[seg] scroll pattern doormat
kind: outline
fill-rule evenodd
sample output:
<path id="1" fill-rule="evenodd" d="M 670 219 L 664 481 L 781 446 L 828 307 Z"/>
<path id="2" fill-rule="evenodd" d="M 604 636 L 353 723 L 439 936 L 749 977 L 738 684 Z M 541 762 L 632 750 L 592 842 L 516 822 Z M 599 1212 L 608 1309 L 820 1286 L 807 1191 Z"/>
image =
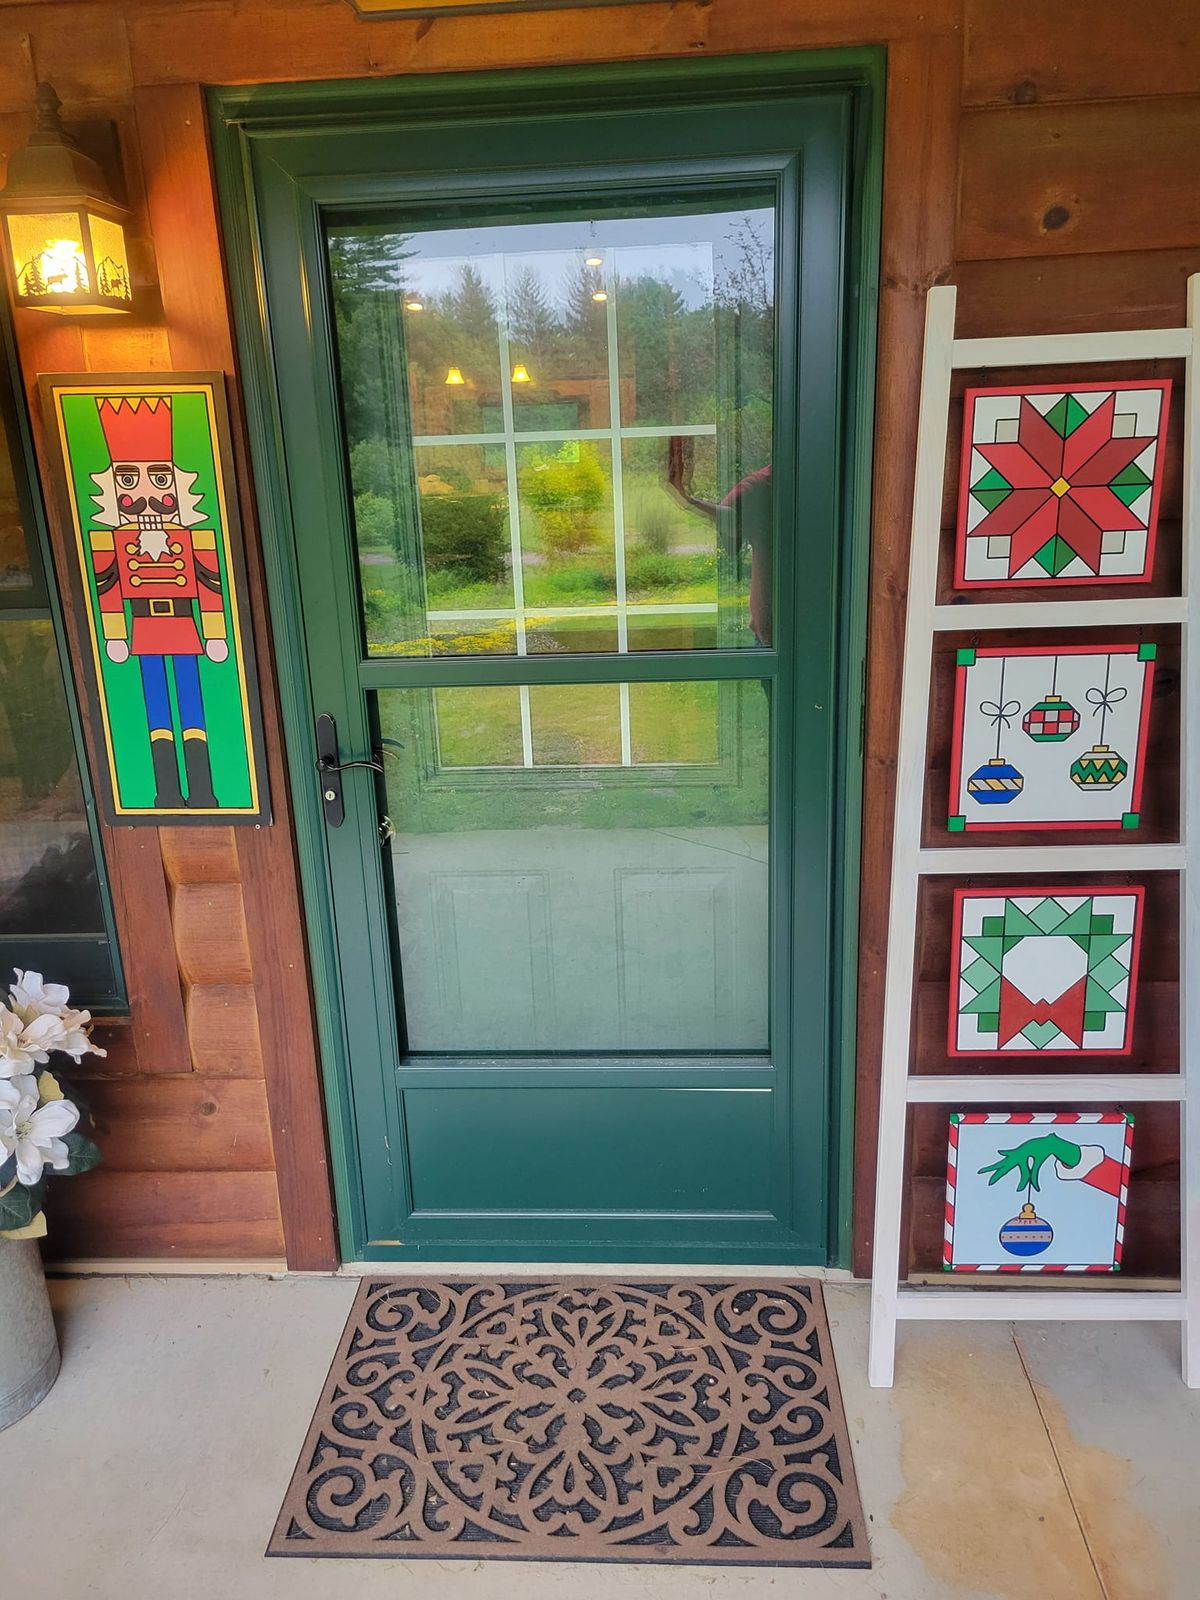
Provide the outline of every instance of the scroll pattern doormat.
<path id="1" fill-rule="evenodd" d="M 866 1567 L 870 1559 L 820 1288 L 815 1282 L 782 1280 L 650 1281 L 587 1277 L 481 1281 L 370 1278 L 361 1284 L 268 1548 L 271 1555 L 498 1558 Z"/>

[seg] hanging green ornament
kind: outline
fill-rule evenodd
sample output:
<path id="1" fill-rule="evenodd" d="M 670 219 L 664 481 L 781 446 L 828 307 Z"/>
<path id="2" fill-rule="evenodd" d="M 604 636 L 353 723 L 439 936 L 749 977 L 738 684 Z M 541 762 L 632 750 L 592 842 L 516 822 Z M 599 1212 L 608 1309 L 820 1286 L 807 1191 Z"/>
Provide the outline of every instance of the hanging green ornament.
<path id="1" fill-rule="evenodd" d="M 1112 789 L 1122 782 L 1128 774 L 1128 764 L 1125 758 L 1101 742 L 1093 746 L 1073 761 L 1070 770 L 1070 778 L 1080 788 L 1098 790 Z"/>
<path id="2" fill-rule="evenodd" d="M 1106 720 L 1109 711 L 1127 696 L 1128 690 L 1123 686 L 1110 687 L 1112 655 L 1107 658 L 1104 685 L 1087 689 L 1086 699 L 1100 719 L 1099 740 L 1072 763 L 1070 769 L 1071 780 L 1081 789 L 1101 791 L 1113 789 L 1128 776 L 1128 764 L 1125 758 L 1104 742 Z"/>

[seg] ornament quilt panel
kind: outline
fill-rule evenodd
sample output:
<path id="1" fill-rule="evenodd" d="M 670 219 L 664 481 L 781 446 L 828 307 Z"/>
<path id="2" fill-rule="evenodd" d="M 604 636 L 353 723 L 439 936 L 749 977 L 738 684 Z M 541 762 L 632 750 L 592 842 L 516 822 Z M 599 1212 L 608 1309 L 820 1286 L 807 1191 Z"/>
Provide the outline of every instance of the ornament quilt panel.
<path id="1" fill-rule="evenodd" d="M 1120 387 L 1104 383 L 967 390 L 966 394 L 957 532 L 956 583 L 958 587 L 1143 582 L 1151 578 L 1170 387 L 1169 381 L 1147 381 Z"/>
<path id="2" fill-rule="evenodd" d="M 956 890 L 952 943 L 951 1002 L 948 1047 L 952 1056 L 1000 1053 L 1015 1055 L 1097 1054 L 1126 1055 L 1131 1048 L 1144 889 L 1085 886 Z"/>
<path id="3" fill-rule="evenodd" d="M 999 1113 L 957 1113 L 950 1117 L 943 1261 L 946 1270 L 970 1272 L 1119 1272 L 1124 1240 L 1133 1129 L 1133 1116 L 1123 1112 L 1038 1111 L 1016 1110 Z"/>
<path id="4" fill-rule="evenodd" d="M 962 649 L 958 650 L 951 764 L 949 831 L 1107 828 L 1136 829 L 1140 822 L 1156 645 L 1136 643 Z"/>

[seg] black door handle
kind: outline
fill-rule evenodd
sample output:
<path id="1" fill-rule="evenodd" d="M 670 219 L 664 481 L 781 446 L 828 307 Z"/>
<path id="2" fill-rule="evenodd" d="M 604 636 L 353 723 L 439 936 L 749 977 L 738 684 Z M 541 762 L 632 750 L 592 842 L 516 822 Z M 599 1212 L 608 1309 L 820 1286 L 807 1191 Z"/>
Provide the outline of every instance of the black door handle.
<path id="1" fill-rule="evenodd" d="M 363 768 L 382 774 L 384 769 L 381 757 L 378 753 L 373 758 L 344 762 L 339 759 L 336 725 L 333 717 L 328 713 L 319 714 L 316 722 L 317 768 L 321 780 L 324 817 L 329 827 L 340 827 L 344 821 L 344 804 L 341 774 L 348 769 Z"/>

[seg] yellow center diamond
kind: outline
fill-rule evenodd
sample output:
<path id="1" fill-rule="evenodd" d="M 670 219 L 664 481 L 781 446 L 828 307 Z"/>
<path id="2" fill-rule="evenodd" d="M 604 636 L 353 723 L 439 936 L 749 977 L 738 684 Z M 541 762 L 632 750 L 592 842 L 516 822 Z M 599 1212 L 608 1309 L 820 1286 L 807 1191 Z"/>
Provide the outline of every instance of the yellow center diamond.
<path id="1" fill-rule="evenodd" d="M 1055 482 L 1050 485 L 1050 489 L 1053 494 L 1060 498 L 1068 492 L 1071 486 L 1061 475 Z"/>

